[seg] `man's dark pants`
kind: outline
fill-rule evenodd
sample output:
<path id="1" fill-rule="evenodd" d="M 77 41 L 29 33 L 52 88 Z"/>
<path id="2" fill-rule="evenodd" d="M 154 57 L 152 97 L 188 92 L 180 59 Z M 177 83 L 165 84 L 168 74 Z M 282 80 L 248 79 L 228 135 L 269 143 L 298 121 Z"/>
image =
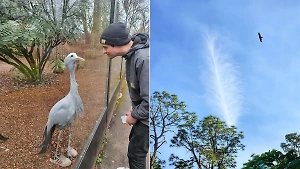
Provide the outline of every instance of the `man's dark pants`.
<path id="1" fill-rule="evenodd" d="M 128 153 L 129 165 L 130 169 L 146 169 L 146 158 L 149 148 L 149 126 L 148 126 L 144 124 L 139 121 L 137 121 L 137 123 L 133 125 L 129 137 Z"/>

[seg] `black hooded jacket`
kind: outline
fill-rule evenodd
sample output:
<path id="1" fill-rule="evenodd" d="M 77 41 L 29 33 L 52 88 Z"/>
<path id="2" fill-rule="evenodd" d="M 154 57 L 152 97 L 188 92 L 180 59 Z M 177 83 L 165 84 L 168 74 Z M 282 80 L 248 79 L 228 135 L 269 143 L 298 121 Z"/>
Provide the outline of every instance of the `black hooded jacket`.
<path id="1" fill-rule="evenodd" d="M 149 36 L 150 35 L 140 33 L 132 35 L 131 40 L 133 41 L 133 45 L 127 54 L 123 56 L 126 60 L 126 78 L 132 103 L 132 111 L 131 116 L 139 120 L 144 124 L 149 126 L 149 68 L 149 57 L 150 53 L 149 48 L 150 45 L 149 40 Z"/>

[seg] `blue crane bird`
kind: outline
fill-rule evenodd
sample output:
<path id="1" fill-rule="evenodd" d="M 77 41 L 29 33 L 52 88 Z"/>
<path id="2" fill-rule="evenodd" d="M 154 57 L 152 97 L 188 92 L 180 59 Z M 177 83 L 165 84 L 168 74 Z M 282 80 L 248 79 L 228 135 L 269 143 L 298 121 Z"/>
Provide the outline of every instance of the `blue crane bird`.
<path id="1" fill-rule="evenodd" d="M 56 150 L 54 154 L 54 160 L 50 159 L 50 161 L 56 164 L 63 166 L 67 166 L 71 164 L 70 160 L 61 154 L 58 157 L 58 150 L 61 134 L 65 127 L 69 125 L 68 137 L 68 141 L 67 156 L 71 158 L 77 155 L 77 152 L 70 146 L 71 130 L 71 125 L 74 120 L 78 117 L 78 115 L 82 114 L 84 110 L 82 101 L 78 92 L 78 85 L 75 78 L 75 72 L 76 64 L 78 60 L 85 60 L 80 57 L 75 53 L 71 53 L 63 60 L 66 66 L 70 73 L 70 90 L 68 94 L 54 105 L 50 110 L 47 123 L 45 127 L 43 135 L 44 139 L 40 147 L 41 149 L 38 154 L 47 152 L 48 146 L 51 141 L 53 133 L 56 127 L 60 130 L 58 137 Z"/>

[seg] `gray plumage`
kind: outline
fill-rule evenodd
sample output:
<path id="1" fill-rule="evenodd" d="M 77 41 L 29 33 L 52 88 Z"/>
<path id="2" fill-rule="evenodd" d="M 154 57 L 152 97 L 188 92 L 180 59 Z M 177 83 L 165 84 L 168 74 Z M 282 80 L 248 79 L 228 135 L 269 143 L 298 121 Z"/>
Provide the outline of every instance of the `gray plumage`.
<path id="1" fill-rule="evenodd" d="M 55 129 L 55 128 L 59 128 L 61 132 L 68 124 L 70 127 L 72 123 L 78 116 L 79 115 L 83 113 L 84 109 L 82 101 L 78 92 L 78 85 L 75 78 L 75 73 L 76 61 L 80 59 L 85 60 L 82 58 L 77 56 L 76 53 L 70 53 L 64 60 L 64 62 L 70 73 L 70 90 L 68 94 L 62 99 L 55 104 L 51 109 L 49 113 L 48 120 L 44 130 L 44 138 L 43 142 L 40 147 L 41 147 L 41 149 L 39 153 L 43 153 L 47 151 L 49 143 L 51 142 L 53 133 Z M 69 129 L 69 143 L 70 141 L 70 128 Z"/>

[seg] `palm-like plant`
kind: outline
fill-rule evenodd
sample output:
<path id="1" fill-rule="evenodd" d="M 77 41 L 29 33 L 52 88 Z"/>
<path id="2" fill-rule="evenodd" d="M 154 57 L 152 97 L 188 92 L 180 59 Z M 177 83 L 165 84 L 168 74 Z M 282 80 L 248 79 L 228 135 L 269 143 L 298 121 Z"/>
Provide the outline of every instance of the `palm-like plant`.
<path id="1" fill-rule="evenodd" d="M 75 39 L 79 37 L 82 31 L 79 28 L 80 19 L 79 1 L 74 1 L 66 0 L 61 3 L 55 3 L 51 0 L 39 1 L 29 0 L 27 4 L 22 1 L 7 1 L 1 5 L 0 20 L 1 23 L 0 28 L 0 60 L 14 66 L 28 79 L 35 82 L 42 82 L 42 75 L 46 64 L 50 57 L 52 50 L 60 44 L 65 42 L 69 39 Z M 20 56 L 25 58 L 25 61 L 21 60 Z M 62 66 L 59 62 L 57 65 Z"/>
<path id="2" fill-rule="evenodd" d="M 52 68 L 52 72 L 57 74 L 59 73 L 63 73 L 65 69 L 65 67 L 66 67 L 64 62 L 63 59 L 55 59 L 51 61 Z"/>

